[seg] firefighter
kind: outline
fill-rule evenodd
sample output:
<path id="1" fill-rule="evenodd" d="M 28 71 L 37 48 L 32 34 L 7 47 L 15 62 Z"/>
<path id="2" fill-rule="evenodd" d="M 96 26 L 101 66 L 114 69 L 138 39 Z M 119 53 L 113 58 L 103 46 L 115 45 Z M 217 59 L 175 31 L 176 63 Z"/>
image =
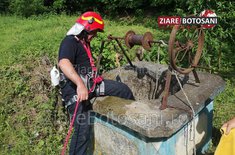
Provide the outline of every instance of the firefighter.
<path id="1" fill-rule="evenodd" d="M 74 112 L 77 99 L 80 102 L 75 122 L 74 123 L 74 132 L 71 139 L 69 153 L 71 155 L 81 155 L 85 154 L 89 143 L 90 131 L 89 117 L 88 112 L 93 109 L 89 99 L 100 96 L 115 96 L 126 99 L 134 100 L 134 97 L 129 87 L 123 83 L 111 80 L 107 80 L 103 78 L 97 74 L 97 70 L 92 57 L 92 53 L 90 47 L 90 43 L 95 36 L 96 38 L 97 32 L 104 32 L 104 22 L 102 18 L 98 13 L 89 11 L 82 14 L 76 21 L 75 25 L 68 31 L 66 36 L 61 43 L 60 47 L 59 52 L 58 64 L 61 71 L 64 76 L 63 81 L 65 81 L 61 89 L 62 97 L 64 99 L 65 105 L 68 111 L 71 119 Z"/>

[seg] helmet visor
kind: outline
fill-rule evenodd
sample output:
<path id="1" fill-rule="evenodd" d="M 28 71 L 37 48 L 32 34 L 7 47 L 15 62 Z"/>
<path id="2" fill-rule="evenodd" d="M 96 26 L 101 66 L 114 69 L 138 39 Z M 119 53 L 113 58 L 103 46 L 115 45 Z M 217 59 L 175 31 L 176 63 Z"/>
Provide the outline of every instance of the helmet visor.
<path id="1" fill-rule="evenodd" d="M 84 30 L 84 26 L 78 23 L 75 23 L 67 33 L 67 35 L 78 35 Z"/>

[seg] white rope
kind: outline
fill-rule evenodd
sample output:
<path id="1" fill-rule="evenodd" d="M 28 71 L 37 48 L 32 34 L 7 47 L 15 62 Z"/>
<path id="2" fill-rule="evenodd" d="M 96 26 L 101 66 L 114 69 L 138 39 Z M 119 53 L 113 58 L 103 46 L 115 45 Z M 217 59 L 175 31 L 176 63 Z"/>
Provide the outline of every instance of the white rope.
<path id="1" fill-rule="evenodd" d="M 191 111 L 192 109 L 193 117 L 192 124 L 191 125 L 193 124 L 193 141 L 194 146 L 193 151 L 194 151 L 194 155 L 196 155 L 196 148 L 195 135 L 196 131 L 195 116 L 195 112 L 191 102 L 190 101 L 186 93 L 183 88 L 181 83 L 178 77 L 178 76 L 175 71 L 172 71 L 172 72 L 175 76 L 183 93 L 188 103 L 188 106 L 189 104 Z M 192 126 L 190 127 L 191 129 Z"/>
<path id="2" fill-rule="evenodd" d="M 160 49 L 161 45 L 165 46 L 169 46 L 162 40 L 159 40 L 160 43 L 159 44 L 157 54 L 157 63 L 156 78 L 156 82 L 154 91 L 152 97 L 152 99 L 155 99 L 156 94 L 158 86 L 159 80 L 159 76 L 158 71 L 160 67 L 159 64 L 160 66 Z"/>
<path id="3" fill-rule="evenodd" d="M 163 40 L 159 40 L 163 46 L 168 46 Z"/>
<path id="4" fill-rule="evenodd" d="M 155 88 L 153 94 L 152 99 L 155 99 L 156 94 L 158 86 L 159 78 L 158 72 L 160 63 L 159 58 L 160 60 L 160 46 L 158 46 L 157 57 L 157 63 L 156 76 L 156 81 Z"/>

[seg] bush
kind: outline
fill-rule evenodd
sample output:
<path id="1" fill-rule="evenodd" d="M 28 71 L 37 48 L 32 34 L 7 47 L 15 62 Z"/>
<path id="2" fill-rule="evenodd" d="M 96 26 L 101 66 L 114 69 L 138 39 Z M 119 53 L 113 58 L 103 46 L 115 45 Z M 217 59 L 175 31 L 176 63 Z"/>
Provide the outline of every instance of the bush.
<path id="1" fill-rule="evenodd" d="M 9 0 L 1 0 L 0 3 L 0 13 L 3 13 L 8 12 L 9 2 Z"/>
<path id="2" fill-rule="evenodd" d="M 233 28 L 235 25 L 234 21 L 235 11 L 235 7 L 234 2 L 210 1 L 206 1 L 200 0 L 196 3 L 193 1 L 180 1 L 176 3 L 175 9 L 178 15 L 182 16 L 191 15 L 189 14 L 199 15 L 203 10 L 207 9 L 211 10 L 215 12 L 218 18 L 218 25 L 211 29 L 205 29 L 205 41 L 201 63 L 203 66 L 207 66 L 215 70 L 222 70 L 231 71 L 231 68 L 235 68 L 235 62 L 234 64 L 235 57 L 232 51 L 233 46 L 235 42 L 233 37 L 235 34 Z"/>
<path id="3" fill-rule="evenodd" d="M 43 13 L 47 10 L 45 6 L 44 8 L 43 2 L 44 4 L 43 0 L 22 0 L 24 1 L 20 0 L 12 0 L 10 3 L 10 11 L 15 14 L 25 16 L 23 17 L 28 17 L 32 15 L 38 15 Z"/>

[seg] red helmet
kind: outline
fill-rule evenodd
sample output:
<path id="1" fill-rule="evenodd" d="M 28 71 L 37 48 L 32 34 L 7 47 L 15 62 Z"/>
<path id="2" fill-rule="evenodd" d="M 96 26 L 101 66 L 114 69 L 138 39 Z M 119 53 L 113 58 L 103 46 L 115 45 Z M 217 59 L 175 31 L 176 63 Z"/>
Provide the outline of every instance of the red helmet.
<path id="1" fill-rule="evenodd" d="M 79 23 L 85 27 L 85 30 L 89 32 L 95 30 L 103 31 L 104 29 L 104 22 L 102 18 L 98 13 L 89 11 L 90 12 L 86 12 L 81 15 L 76 21 L 78 23 Z"/>

